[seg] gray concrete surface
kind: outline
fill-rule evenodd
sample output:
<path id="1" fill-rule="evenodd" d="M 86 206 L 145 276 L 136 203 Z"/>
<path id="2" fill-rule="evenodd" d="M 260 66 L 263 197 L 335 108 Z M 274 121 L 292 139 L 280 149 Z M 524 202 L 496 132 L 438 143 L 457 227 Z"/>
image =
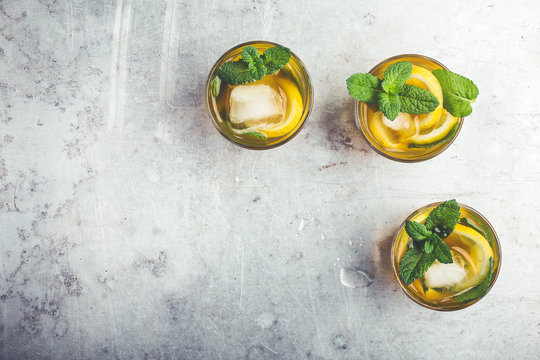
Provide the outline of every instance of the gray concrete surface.
<path id="1" fill-rule="evenodd" d="M 433 358 L 534 359 L 540 351 L 539 224 L 540 124 L 540 3 L 536 1 L 299 1 L 1 0 L 0 15 L 0 359 L 429 359 Z M 344 80 L 354 72 L 365 72 L 382 59 L 402 53 L 419 53 L 434 57 L 455 71 L 473 78 L 481 93 L 455 144 L 435 159 L 417 164 L 397 164 L 374 153 L 361 137 L 353 122 L 353 102 L 348 96 Z M 491 221 L 501 237 L 503 252 L 502 272 L 493 290 L 475 306 L 455 313 L 438 313 L 419 307 L 402 294 L 392 276 L 389 258 L 390 237 L 398 224 L 411 212 L 426 203 L 454 198 L 479 210 Z M 274 150 L 259 152 L 239 149 L 217 134 L 206 113 L 202 93 L 208 70 L 224 51 L 241 42 L 256 39 L 276 41 L 292 48 L 309 68 L 316 92 L 313 113 L 301 133 L 291 142 Z M 357 288 L 346 287 L 339 281 L 342 268 L 361 269 Z"/>

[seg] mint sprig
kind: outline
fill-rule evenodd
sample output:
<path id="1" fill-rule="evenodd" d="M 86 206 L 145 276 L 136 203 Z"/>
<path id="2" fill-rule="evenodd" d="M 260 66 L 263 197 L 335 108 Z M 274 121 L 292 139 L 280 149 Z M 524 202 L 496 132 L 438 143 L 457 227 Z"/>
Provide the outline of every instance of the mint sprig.
<path id="1" fill-rule="evenodd" d="M 267 74 L 272 74 L 276 72 L 287 64 L 291 56 L 291 52 L 289 48 L 284 47 L 280 46 L 276 46 L 268 49 L 264 52 L 263 56 L 264 64 L 267 69 Z"/>
<path id="2" fill-rule="evenodd" d="M 443 92 L 443 107 L 451 114 L 456 117 L 465 117 L 471 114 L 472 110 L 471 103 L 474 103 L 479 93 L 477 86 L 469 79 L 465 77 L 444 69 L 437 69 L 432 72 L 439 82 Z"/>
<path id="3" fill-rule="evenodd" d="M 241 58 L 240 60 L 228 62 L 222 65 L 218 71 L 218 77 L 223 81 L 231 85 L 239 85 L 244 84 L 262 79 L 266 75 L 275 73 L 289 62 L 291 54 L 290 48 L 279 46 L 269 48 L 261 55 L 255 47 L 251 46 L 247 46 L 242 49 Z"/>
<path id="4" fill-rule="evenodd" d="M 405 229 L 407 234 L 415 241 L 423 241 L 428 239 L 432 234 L 432 232 L 426 228 L 424 224 L 419 223 L 415 221 L 407 221 L 405 225 Z"/>
<path id="5" fill-rule="evenodd" d="M 227 83 L 231 85 L 236 85 L 245 84 L 254 81 L 253 76 L 249 67 L 244 61 L 240 60 L 239 61 L 229 62 L 222 65 L 218 71 L 218 76 L 222 81 Z"/>
<path id="6" fill-rule="evenodd" d="M 494 265 L 494 261 L 493 257 L 489 257 L 489 270 L 488 272 L 480 283 L 471 289 L 461 294 L 454 296 L 454 299 L 459 302 L 467 302 L 476 299 L 485 295 L 493 278 L 494 273 L 493 270 Z"/>
<path id="7" fill-rule="evenodd" d="M 369 104 L 376 104 L 378 101 L 379 94 L 381 91 L 379 87 L 380 80 L 372 74 L 366 73 L 359 73 L 351 76 L 346 80 L 347 87 L 350 95 L 358 101 L 363 102 Z"/>
<path id="8" fill-rule="evenodd" d="M 242 61 L 247 64 L 251 72 L 252 78 L 255 80 L 259 80 L 263 78 L 267 73 L 267 69 L 264 63 L 262 58 L 261 60 L 260 54 L 257 49 L 251 46 L 246 46 L 248 47 L 243 48 L 241 55 L 242 55 Z"/>
<path id="9" fill-rule="evenodd" d="M 447 244 L 443 241 L 453 230 L 459 219 L 459 206 L 455 200 L 449 200 L 439 205 L 434 209 L 430 213 L 423 224 L 413 221 L 407 221 L 405 225 L 405 231 L 413 239 L 413 247 L 407 250 L 400 261 L 399 268 L 400 277 L 406 285 L 411 284 L 414 280 L 423 276 L 435 260 L 447 264 L 453 262 L 452 254 Z"/>
<path id="10" fill-rule="evenodd" d="M 435 260 L 434 254 L 427 253 L 423 251 L 413 247 L 406 252 L 402 258 L 400 263 L 400 267 L 399 274 L 405 285 L 409 285 L 416 279 L 422 277 L 424 273 L 428 270 Z"/>
<path id="11" fill-rule="evenodd" d="M 401 91 L 405 83 L 410 77 L 412 73 L 412 64 L 406 61 L 402 61 L 393 64 L 387 68 L 383 76 L 383 80 L 381 84 L 382 89 L 386 92 L 390 94 L 399 94 Z"/>
<path id="12" fill-rule="evenodd" d="M 486 234 L 481 228 L 477 226 L 467 218 L 462 218 L 459 220 L 459 224 L 469 227 L 473 229 L 489 241 L 489 239 Z"/>
<path id="13" fill-rule="evenodd" d="M 439 102 L 435 96 L 427 90 L 405 83 L 410 77 L 412 70 L 412 63 L 405 61 L 401 61 L 393 64 L 389 66 L 383 75 L 382 81 L 373 75 L 360 73 L 350 76 L 346 81 L 349 94 L 356 100 L 369 104 L 378 104 L 379 110 L 383 112 L 384 116 L 390 120 L 395 120 L 400 112 L 405 112 L 411 114 L 424 114 L 432 111 L 439 106 Z"/>
<path id="14" fill-rule="evenodd" d="M 460 217 L 460 208 L 456 200 L 452 199 L 441 204 L 431 211 L 425 222 L 425 225 L 427 229 L 437 234 L 442 240 L 449 236 L 458 222 Z"/>
<path id="15" fill-rule="evenodd" d="M 429 91 L 419 87 L 407 84 L 404 84 L 402 89 L 399 94 L 401 105 L 401 111 L 410 114 L 423 114 L 428 113 L 432 111 L 439 106 L 439 102 L 435 96 Z"/>
<path id="16" fill-rule="evenodd" d="M 385 115 L 389 119 L 394 120 L 399 114 L 401 105 L 398 94 L 386 93 L 384 92 L 379 94 L 378 100 L 378 104 L 379 108 Z"/>

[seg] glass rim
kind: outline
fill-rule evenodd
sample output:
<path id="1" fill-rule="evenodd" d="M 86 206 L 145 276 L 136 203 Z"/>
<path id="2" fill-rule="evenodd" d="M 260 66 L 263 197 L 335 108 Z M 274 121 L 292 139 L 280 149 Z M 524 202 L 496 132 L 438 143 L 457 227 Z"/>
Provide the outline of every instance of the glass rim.
<path id="1" fill-rule="evenodd" d="M 271 41 L 263 40 L 253 40 L 238 44 L 223 53 L 218 59 L 212 67 L 209 72 L 206 83 L 204 96 L 206 109 L 214 127 L 223 137 L 233 144 L 245 149 L 254 150 L 266 150 L 275 148 L 285 144 L 297 136 L 304 126 L 308 119 L 312 111 L 313 105 L 314 90 L 310 74 L 305 65 L 297 55 L 291 50 L 291 55 L 305 73 L 308 87 L 309 103 L 303 120 L 299 127 L 287 138 L 272 145 L 259 147 L 247 145 L 231 138 L 220 128 L 211 112 L 211 108 L 209 102 L 209 90 L 213 79 L 212 76 L 219 64 L 221 64 L 228 56 L 232 52 L 243 47 L 261 43 L 273 46 L 284 46 L 282 45 Z"/>
<path id="2" fill-rule="evenodd" d="M 391 160 L 404 163 L 414 163 L 429 160 L 444 152 L 445 150 L 449 148 L 458 136 L 463 125 L 464 117 L 458 118 L 459 124 L 458 129 L 450 141 L 446 142 L 446 145 L 439 150 L 425 156 L 409 159 L 402 159 L 383 152 L 372 143 L 367 136 L 363 127 L 360 121 L 359 109 L 360 101 L 355 101 L 355 119 L 360 130 L 361 135 L 371 148 L 384 157 Z M 445 65 L 430 57 L 419 54 L 401 54 L 386 59 L 380 62 L 372 68 L 369 72 L 371 74 L 379 67 L 390 61 L 406 57 L 411 57 L 423 59 L 433 62 L 445 70 L 449 70 Z"/>
<path id="3" fill-rule="evenodd" d="M 480 218 L 489 228 L 493 235 L 494 243 L 491 247 L 496 246 L 498 257 L 497 265 L 495 269 L 495 275 L 491 281 L 484 295 L 461 305 L 451 308 L 440 308 L 430 304 L 421 301 L 412 295 L 399 277 L 399 270 L 396 265 L 395 256 L 395 248 L 398 236 L 408 220 L 409 220 L 420 212 L 428 208 L 438 206 L 444 202 L 439 201 L 420 207 L 409 215 L 400 225 L 395 232 L 392 239 L 391 254 L 390 254 L 393 272 L 394 277 L 404 294 L 418 305 L 433 310 L 447 312 L 461 310 L 473 305 L 485 297 L 495 284 L 500 272 L 502 261 L 502 250 L 500 244 L 499 238 L 493 226 L 480 212 L 469 206 L 459 203 L 459 206 L 465 208 Z"/>

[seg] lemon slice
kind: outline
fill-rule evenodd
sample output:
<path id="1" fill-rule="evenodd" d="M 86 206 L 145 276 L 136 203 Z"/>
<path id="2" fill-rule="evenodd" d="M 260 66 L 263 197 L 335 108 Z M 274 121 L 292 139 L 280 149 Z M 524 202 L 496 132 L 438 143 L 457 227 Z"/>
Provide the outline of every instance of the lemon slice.
<path id="1" fill-rule="evenodd" d="M 463 282 L 459 287 L 464 289 L 476 285 L 482 280 L 489 270 L 489 258 L 493 256 L 493 251 L 488 241 L 480 234 L 475 230 L 469 227 L 459 224 L 458 223 L 450 236 L 453 237 L 458 237 L 455 242 L 461 244 L 466 249 L 468 249 L 468 254 L 470 255 L 467 259 L 471 264 L 471 269 L 469 272 L 468 279 Z"/>
<path id="2" fill-rule="evenodd" d="M 452 129 L 459 119 L 451 115 L 445 110 L 441 115 L 445 119 L 442 123 L 438 128 L 434 128 L 432 131 L 425 133 L 420 132 L 420 133 L 414 135 L 407 139 L 408 142 L 411 143 L 422 145 L 433 143 L 438 141 L 445 137 Z"/>
<path id="3" fill-rule="evenodd" d="M 419 115 L 419 127 L 421 131 L 433 127 L 440 118 L 443 107 L 443 95 L 441 87 L 436 77 L 429 70 L 419 66 L 413 65 L 412 73 L 409 79 L 406 83 L 412 85 L 422 88 L 431 92 L 436 97 L 439 102 L 439 106 L 430 113 Z"/>
<path id="4" fill-rule="evenodd" d="M 378 143 L 385 149 L 398 149 L 399 145 L 398 139 L 396 138 L 394 130 L 387 126 L 383 121 L 384 116 L 381 111 L 376 111 L 373 115 L 371 119 L 368 123 L 369 130 Z"/>
<path id="5" fill-rule="evenodd" d="M 279 86 L 285 95 L 286 103 L 286 111 L 284 120 L 275 126 L 263 129 L 262 131 L 269 137 L 277 137 L 286 135 L 295 128 L 303 112 L 303 101 L 297 86 L 290 80 L 286 78 L 280 77 L 276 79 Z"/>
<path id="6" fill-rule="evenodd" d="M 431 288 L 428 288 L 425 293 L 425 297 L 429 302 L 436 303 L 440 302 L 440 301 L 445 298 L 449 296 L 446 292 L 446 294 L 444 293 Z"/>

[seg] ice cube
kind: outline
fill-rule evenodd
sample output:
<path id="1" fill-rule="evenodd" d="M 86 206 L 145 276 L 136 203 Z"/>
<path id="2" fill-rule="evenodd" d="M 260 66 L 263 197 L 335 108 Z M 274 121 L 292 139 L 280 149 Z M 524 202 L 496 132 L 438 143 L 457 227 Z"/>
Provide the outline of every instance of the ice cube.
<path id="1" fill-rule="evenodd" d="M 270 86 L 265 84 L 253 84 L 249 85 L 242 85 L 234 87 L 230 95 L 230 110 L 229 117 L 233 126 L 238 127 L 252 128 L 269 123 L 278 123 L 283 120 L 285 113 L 283 99 L 279 92 L 275 90 Z"/>
<path id="2" fill-rule="evenodd" d="M 454 262 L 455 263 L 446 264 L 435 262 L 428 270 L 424 275 L 424 281 L 427 286 L 431 288 L 439 288 L 450 287 L 459 283 L 464 280 L 467 274 L 466 270 L 458 264 Z"/>

